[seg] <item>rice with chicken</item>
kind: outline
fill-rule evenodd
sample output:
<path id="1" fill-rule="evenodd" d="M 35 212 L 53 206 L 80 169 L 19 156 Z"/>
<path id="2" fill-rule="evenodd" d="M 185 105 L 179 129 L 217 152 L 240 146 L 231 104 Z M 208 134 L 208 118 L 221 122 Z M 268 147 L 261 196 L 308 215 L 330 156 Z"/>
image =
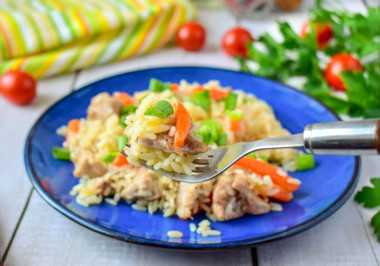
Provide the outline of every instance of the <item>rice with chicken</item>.
<path id="1" fill-rule="evenodd" d="M 294 170 L 297 151 L 291 149 L 259 151 L 246 160 L 253 160 L 258 166 L 257 170 L 243 163 L 233 166 L 216 179 L 204 183 L 194 184 L 178 182 L 156 174 L 139 165 L 139 160 L 143 160 L 154 168 L 190 174 L 194 168 L 192 161 L 195 156 L 210 149 L 241 141 L 250 141 L 290 134 L 276 119 L 272 110 L 264 101 L 258 99 L 253 95 L 223 87 L 216 81 L 211 81 L 205 84 L 189 83 L 182 81 L 178 84 L 170 84 L 154 80 L 154 86 L 147 91 L 137 92 L 132 96 L 122 92 L 111 95 L 107 93 L 100 93 L 92 99 L 87 111 L 87 117 L 68 124 L 68 128 L 60 128 L 60 134 L 66 134 L 65 146 L 70 150 L 70 160 L 75 164 L 74 175 L 80 182 L 71 190 L 71 195 L 76 197 L 78 203 L 85 206 L 99 204 L 104 201 L 108 204 L 117 205 L 120 200 L 126 201 L 136 211 L 147 211 L 152 214 L 161 210 L 165 217 L 176 215 L 182 219 L 188 219 L 203 210 L 209 219 L 222 221 L 234 219 L 247 214 L 257 215 L 275 211 L 281 211 L 282 207 L 279 203 L 272 204 L 271 199 L 282 201 L 291 200 L 292 192 L 300 186 L 299 180 L 291 177 L 283 170 Z M 180 108 L 189 114 L 191 123 L 185 136 L 181 135 L 178 115 Z M 123 148 L 127 141 L 131 146 L 125 149 L 129 159 L 118 153 L 119 148 Z M 209 235 L 218 235 L 208 227 Z M 264 168 L 273 169 L 268 174 Z"/>

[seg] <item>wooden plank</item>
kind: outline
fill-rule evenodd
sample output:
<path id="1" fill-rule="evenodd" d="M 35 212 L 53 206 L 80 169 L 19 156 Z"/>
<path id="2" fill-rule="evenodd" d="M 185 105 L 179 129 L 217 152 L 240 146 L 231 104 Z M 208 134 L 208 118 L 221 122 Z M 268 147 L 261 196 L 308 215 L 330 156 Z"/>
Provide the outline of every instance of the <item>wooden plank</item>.
<path id="1" fill-rule="evenodd" d="M 42 80 L 38 82 L 38 94 L 35 100 L 30 105 L 21 107 L 13 105 L 0 97 L 0 105 L 2 109 L 2 114 L 0 117 L 0 138 L 2 142 L 1 146 L 0 161 L 1 177 L 0 184 L 0 258 L 2 258 L 11 238 L 19 219 L 31 190 L 31 185 L 26 175 L 23 160 L 23 151 L 25 139 L 30 128 L 39 115 L 51 104 L 62 96 L 69 92 L 74 75 L 70 74 L 58 77 Z"/>
<path id="2" fill-rule="evenodd" d="M 251 265 L 250 251 L 246 249 L 217 252 L 189 252 L 148 247 L 126 243 L 113 239 L 107 237 L 84 228 L 60 214 L 40 198 L 38 194 L 34 192 L 24 218 L 21 223 L 11 249 L 5 261 L 6 265 L 99 265 L 164 265 L 221 265 Z"/>
<path id="3" fill-rule="evenodd" d="M 322 223 L 305 232 L 285 240 L 263 246 L 258 248 L 258 259 L 259 265 L 279 265 L 283 266 L 292 265 L 305 265 L 306 259 L 309 266 L 318 265 L 378 265 L 380 254 L 380 246 L 376 241 L 369 226 L 370 216 L 373 212 L 364 209 L 356 204 L 351 197 L 348 201 L 339 211 Z M 362 185 L 368 183 L 369 177 L 376 176 L 380 171 L 380 158 L 376 157 L 366 157 L 363 160 L 360 183 L 356 189 L 361 189 Z"/>

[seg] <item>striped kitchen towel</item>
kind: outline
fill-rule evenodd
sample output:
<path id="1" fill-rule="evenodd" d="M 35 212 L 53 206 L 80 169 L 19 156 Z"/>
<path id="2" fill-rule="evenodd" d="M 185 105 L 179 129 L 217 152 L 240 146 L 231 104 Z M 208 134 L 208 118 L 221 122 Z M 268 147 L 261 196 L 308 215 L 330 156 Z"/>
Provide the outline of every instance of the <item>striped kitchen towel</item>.
<path id="1" fill-rule="evenodd" d="M 0 0 L 0 74 L 8 70 L 17 69 L 22 69 L 30 73 L 36 78 L 45 77 L 122 59 L 132 56 L 150 52 L 163 46 L 171 40 L 179 26 L 186 21 L 194 18 L 195 10 L 188 0 L 31 0 Z"/>

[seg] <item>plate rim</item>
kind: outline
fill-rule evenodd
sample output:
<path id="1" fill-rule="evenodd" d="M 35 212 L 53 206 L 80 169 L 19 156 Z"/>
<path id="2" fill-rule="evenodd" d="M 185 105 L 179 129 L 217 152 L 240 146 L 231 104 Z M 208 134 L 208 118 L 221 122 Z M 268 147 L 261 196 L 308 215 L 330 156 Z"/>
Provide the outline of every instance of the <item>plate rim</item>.
<path id="1" fill-rule="evenodd" d="M 246 75 L 272 82 L 302 94 L 320 104 L 328 110 L 337 120 L 341 120 L 336 113 L 319 100 L 301 91 L 280 82 L 253 74 L 234 70 L 213 67 L 195 66 L 184 66 L 170 66 L 138 69 L 138 70 L 124 72 L 109 76 L 84 85 L 77 89 L 62 97 L 48 107 L 38 118 L 33 124 L 26 137 L 24 148 L 24 162 L 28 177 L 34 188 L 41 197 L 53 208 L 74 222 L 86 228 L 101 234 L 124 242 L 156 247 L 185 250 L 215 250 L 252 247 L 290 237 L 306 230 L 320 223 L 325 220 L 333 214 L 350 198 L 354 191 L 358 182 L 361 164 L 361 160 L 359 156 L 354 156 L 355 160 L 354 169 L 349 183 L 347 187 L 335 201 L 322 210 L 316 215 L 297 225 L 268 235 L 241 240 L 217 243 L 190 243 L 174 242 L 151 239 L 132 235 L 111 229 L 78 215 L 59 202 L 56 198 L 43 188 L 42 184 L 38 180 L 38 176 L 33 167 L 30 154 L 31 143 L 36 129 L 44 118 L 54 106 L 75 94 L 80 92 L 90 86 L 99 82 L 127 74 L 132 74 L 136 72 L 140 72 L 156 70 L 183 69 L 188 68 L 231 72 L 241 75 Z"/>

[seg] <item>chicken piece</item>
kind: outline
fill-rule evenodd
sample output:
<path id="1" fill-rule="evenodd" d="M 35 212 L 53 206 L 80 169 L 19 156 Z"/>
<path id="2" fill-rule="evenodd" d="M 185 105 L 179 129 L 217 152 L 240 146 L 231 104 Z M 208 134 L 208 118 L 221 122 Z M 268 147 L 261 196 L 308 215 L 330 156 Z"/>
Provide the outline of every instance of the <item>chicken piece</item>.
<path id="1" fill-rule="evenodd" d="M 108 168 L 107 167 L 103 162 L 96 160 L 91 152 L 85 150 L 75 149 L 71 151 L 71 160 L 74 162 L 75 168 L 73 173 L 75 177 L 80 177 L 84 175 L 86 175 L 90 177 L 99 177 L 103 175 L 107 172 Z"/>
<path id="2" fill-rule="evenodd" d="M 131 184 L 127 187 L 121 192 L 121 196 L 127 200 L 133 200 L 140 199 L 153 200 L 159 198 L 161 194 L 160 193 L 158 185 L 158 180 L 157 175 L 152 172 L 144 167 L 140 167 L 136 175 Z"/>
<path id="3" fill-rule="evenodd" d="M 105 92 L 99 94 L 92 98 L 91 102 L 87 110 L 87 118 L 91 120 L 96 119 L 105 119 L 114 114 L 120 115 L 123 104 L 114 98 L 109 95 L 109 94 Z"/>
<path id="4" fill-rule="evenodd" d="M 180 183 L 179 188 L 177 195 L 177 216 L 180 218 L 185 220 L 191 217 L 195 214 L 201 209 L 200 204 L 205 201 L 205 198 L 209 200 L 213 187 L 212 180 L 207 182 L 194 184 L 182 182 Z"/>
<path id="5" fill-rule="evenodd" d="M 163 133 L 157 134 L 157 138 L 153 140 L 144 138 L 139 138 L 138 140 L 139 144 L 151 148 L 158 149 L 170 152 L 174 151 L 176 153 L 182 156 L 185 155 L 195 155 L 203 153 L 208 151 L 209 149 L 206 144 L 205 144 L 190 134 L 187 137 L 183 145 L 179 147 L 174 147 L 174 137 L 169 136 L 168 131 Z"/>
<path id="6" fill-rule="evenodd" d="M 213 192 L 212 211 L 217 220 L 224 221 L 234 219 L 242 216 L 246 213 L 254 215 L 268 213 L 270 210 L 270 205 L 252 191 L 249 188 L 248 178 L 246 173 L 243 170 L 236 168 L 230 170 L 219 180 Z"/>
<path id="7" fill-rule="evenodd" d="M 111 184 L 113 182 L 103 179 L 105 178 L 98 178 L 96 181 L 96 192 L 101 195 L 106 196 L 106 197 L 114 195 L 116 191 L 115 188 L 113 188 Z"/>

